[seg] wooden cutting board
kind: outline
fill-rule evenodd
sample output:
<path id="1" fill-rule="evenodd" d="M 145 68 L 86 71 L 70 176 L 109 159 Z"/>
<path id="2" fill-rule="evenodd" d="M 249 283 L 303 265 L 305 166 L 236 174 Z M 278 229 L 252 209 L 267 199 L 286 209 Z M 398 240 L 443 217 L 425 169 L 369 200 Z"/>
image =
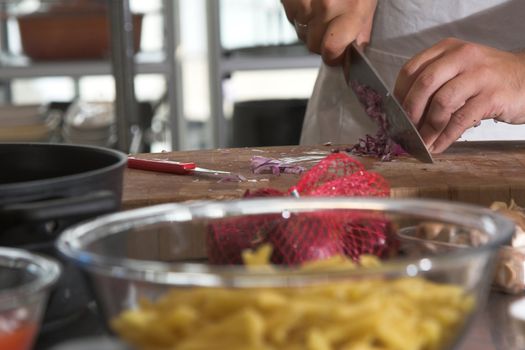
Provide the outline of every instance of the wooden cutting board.
<path id="1" fill-rule="evenodd" d="M 401 198 L 412 197 L 441 199 L 465 202 L 487 206 L 494 201 L 508 201 L 513 198 L 520 204 L 525 204 L 525 142 L 458 142 L 444 154 L 435 156 L 435 164 L 425 164 L 409 157 L 401 157 L 391 162 L 381 162 L 375 159 L 357 157 L 371 171 L 378 172 L 388 180 L 392 188 L 392 197 Z M 308 169 L 336 148 L 344 149 L 346 146 L 315 146 L 311 147 L 289 146 L 284 147 L 224 149 L 176 152 L 157 154 L 144 154 L 139 157 L 167 159 L 186 162 L 191 160 L 201 167 L 234 172 L 244 175 L 249 181 L 243 182 L 219 182 L 218 179 L 194 176 L 184 176 L 130 169 L 126 170 L 124 179 L 123 208 L 127 209 L 165 203 L 207 199 L 222 200 L 240 198 L 246 190 L 268 187 L 285 190 L 297 182 L 300 176 L 284 174 L 277 176 L 269 174 L 257 175 L 252 174 L 250 168 L 250 158 L 255 155 L 280 159 L 287 158 Z"/>

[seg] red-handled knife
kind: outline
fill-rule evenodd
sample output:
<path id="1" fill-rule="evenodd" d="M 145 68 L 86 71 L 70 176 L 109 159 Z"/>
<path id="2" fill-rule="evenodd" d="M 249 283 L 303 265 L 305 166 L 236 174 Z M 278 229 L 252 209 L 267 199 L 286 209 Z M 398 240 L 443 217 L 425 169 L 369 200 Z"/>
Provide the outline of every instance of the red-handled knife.
<path id="1" fill-rule="evenodd" d="M 247 180 L 241 175 L 225 171 L 214 170 L 197 167 L 195 163 L 191 162 L 181 162 L 159 159 L 142 159 L 131 156 L 128 156 L 127 166 L 130 168 L 156 172 L 162 172 L 183 175 L 200 174 L 210 176 L 217 176 L 224 180 L 235 180 L 242 181 Z"/>

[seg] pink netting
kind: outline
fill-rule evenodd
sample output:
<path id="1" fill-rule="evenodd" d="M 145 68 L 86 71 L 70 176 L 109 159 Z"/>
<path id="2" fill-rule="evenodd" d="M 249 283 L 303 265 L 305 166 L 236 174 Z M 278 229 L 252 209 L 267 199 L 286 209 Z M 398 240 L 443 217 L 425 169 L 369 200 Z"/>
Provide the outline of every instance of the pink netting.
<path id="1" fill-rule="evenodd" d="M 397 243 L 393 236 L 390 221 L 384 216 L 369 212 L 332 209 L 334 210 L 299 213 L 263 215 L 223 219 L 210 225 L 207 238 L 207 246 L 209 261 L 214 264 L 242 264 L 242 250 L 253 249 L 264 243 L 270 243 L 273 247 L 272 262 L 277 264 L 294 265 L 313 260 L 325 259 L 335 255 L 344 254 L 357 261 L 362 254 L 371 254 L 384 258 L 396 250 Z M 286 193 L 273 189 L 263 189 L 253 192 L 247 191 L 244 197 L 269 197 L 290 195 L 294 190 L 301 196 L 322 196 L 326 197 L 347 196 L 365 196 L 386 197 L 390 195 L 389 185 L 383 177 L 375 173 L 368 172 L 361 163 L 345 154 L 336 153 L 327 157 L 302 176 L 299 182 Z"/>
<path id="2" fill-rule="evenodd" d="M 306 173 L 301 178 L 295 187 L 301 195 L 308 195 L 317 188 L 332 181 L 344 179 L 355 174 L 365 173 L 366 171 L 364 167 L 361 163 L 345 154 L 340 153 L 336 153 L 330 155 L 313 167 Z M 346 184 L 347 186 L 352 184 Z"/>
<path id="3" fill-rule="evenodd" d="M 253 249 L 267 241 L 268 233 L 272 231 L 279 220 L 280 215 L 257 215 L 240 218 L 231 218 L 223 219 L 208 226 L 208 234 L 206 239 L 208 259 L 211 264 L 242 264 L 242 251 L 248 249 Z"/>

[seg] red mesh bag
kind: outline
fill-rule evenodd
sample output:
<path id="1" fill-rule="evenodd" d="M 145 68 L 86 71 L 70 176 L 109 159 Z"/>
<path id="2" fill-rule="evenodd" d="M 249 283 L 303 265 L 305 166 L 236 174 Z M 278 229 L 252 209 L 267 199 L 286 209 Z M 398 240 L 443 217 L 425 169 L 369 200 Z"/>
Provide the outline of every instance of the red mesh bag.
<path id="1" fill-rule="evenodd" d="M 278 223 L 268 230 L 266 242 L 272 244 L 274 251 L 271 259 L 273 263 L 288 265 L 302 264 L 307 261 L 325 259 L 337 255 L 345 255 L 354 260 L 359 262 L 359 257 L 364 254 L 374 255 L 384 259 L 396 251 L 398 246 L 391 223 L 387 218 L 376 213 L 345 210 L 328 210 L 310 213 L 291 214 L 290 218 L 285 220 L 281 218 Z"/>
<path id="2" fill-rule="evenodd" d="M 371 254 L 385 258 L 398 248 L 390 222 L 382 214 L 336 209 L 309 213 L 292 213 L 287 217 L 277 214 L 225 219 L 210 225 L 207 240 L 207 249 L 210 262 L 214 264 L 242 264 L 242 250 L 255 248 L 264 243 L 270 243 L 273 247 L 272 262 L 277 264 L 294 265 L 344 254 L 357 261 L 362 254 Z M 361 163 L 345 154 L 337 153 L 327 157 L 302 176 L 297 185 L 291 188 L 287 194 L 274 189 L 264 189 L 245 193 L 245 197 L 270 197 L 297 194 L 301 196 L 321 196 L 325 197 L 350 196 L 385 197 L 390 196 L 390 188 L 385 179 L 378 174 L 367 172 Z"/>
<path id="3" fill-rule="evenodd" d="M 313 167 L 303 175 L 295 187 L 301 195 L 309 195 L 319 187 L 336 180 L 340 181 L 355 174 L 365 173 L 366 171 L 364 167 L 361 163 L 345 154 L 341 153 L 336 153 L 330 155 Z"/>
<path id="4" fill-rule="evenodd" d="M 301 264 L 308 261 L 321 260 L 337 255 L 341 255 L 345 254 L 344 243 L 344 234 L 342 223 L 339 219 L 333 220 L 334 216 L 327 216 L 322 213 L 303 213 L 299 214 L 293 214 L 287 219 L 281 219 L 278 225 L 269 233 L 267 242 L 271 244 L 273 248 L 271 260 L 273 264 L 292 265 Z"/>
<path id="5" fill-rule="evenodd" d="M 254 249 L 263 243 L 268 242 L 268 233 L 274 231 L 277 224 L 282 218 L 279 214 L 273 215 L 255 215 L 250 217 L 236 218 L 234 217 L 221 220 L 208 226 L 208 233 L 206 239 L 207 251 L 208 259 L 211 264 L 242 264 L 242 251 L 249 249 Z"/>
<path id="6" fill-rule="evenodd" d="M 234 217 L 221 220 L 210 225 L 208 229 L 208 233 L 206 242 L 209 262 L 213 264 L 242 264 L 242 251 L 248 249 L 254 249 L 260 244 L 268 241 L 268 233 L 275 230 L 277 223 L 283 219 L 281 215 L 275 214 L 273 215 L 254 215 L 249 217 L 237 218 Z M 252 192 L 248 190 L 244 193 L 244 198 L 285 196 L 286 194 L 278 190 L 269 188 L 263 188 Z"/>
<path id="7" fill-rule="evenodd" d="M 381 258 L 385 258 L 395 253 L 398 247 L 398 242 L 394 234 L 394 229 L 390 221 L 383 216 L 376 213 L 367 213 L 369 214 L 354 215 L 354 218 L 347 218 L 343 224 L 344 228 L 343 240 L 344 250 L 346 255 L 357 261 L 361 255 L 365 254 L 377 256 Z"/>

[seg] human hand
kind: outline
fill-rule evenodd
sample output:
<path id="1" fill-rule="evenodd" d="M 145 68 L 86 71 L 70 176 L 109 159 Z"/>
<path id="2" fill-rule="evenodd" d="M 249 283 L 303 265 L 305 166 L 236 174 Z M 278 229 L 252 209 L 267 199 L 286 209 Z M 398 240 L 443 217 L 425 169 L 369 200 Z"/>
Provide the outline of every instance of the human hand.
<path id="1" fill-rule="evenodd" d="M 305 42 L 309 50 L 322 55 L 323 60 L 329 65 L 338 65 L 342 63 L 347 46 L 355 40 L 359 46 L 369 42 L 377 0 L 281 0 L 289 20 L 295 26 L 299 39 Z"/>
<path id="2" fill-rule="evenodd" d="M 525 55 L 503 51 L 477 44 L 449 38 L 418 54 L 403 66 L 398 77 L 394 92 L 411 119 L 418 128 L 425 143 L 431 152 L 440 153 L 445 150 L 462 135 L 465 130 L 478 125 L 482 119 L 490 119 L 513 124 L 525 124 Z"/>

